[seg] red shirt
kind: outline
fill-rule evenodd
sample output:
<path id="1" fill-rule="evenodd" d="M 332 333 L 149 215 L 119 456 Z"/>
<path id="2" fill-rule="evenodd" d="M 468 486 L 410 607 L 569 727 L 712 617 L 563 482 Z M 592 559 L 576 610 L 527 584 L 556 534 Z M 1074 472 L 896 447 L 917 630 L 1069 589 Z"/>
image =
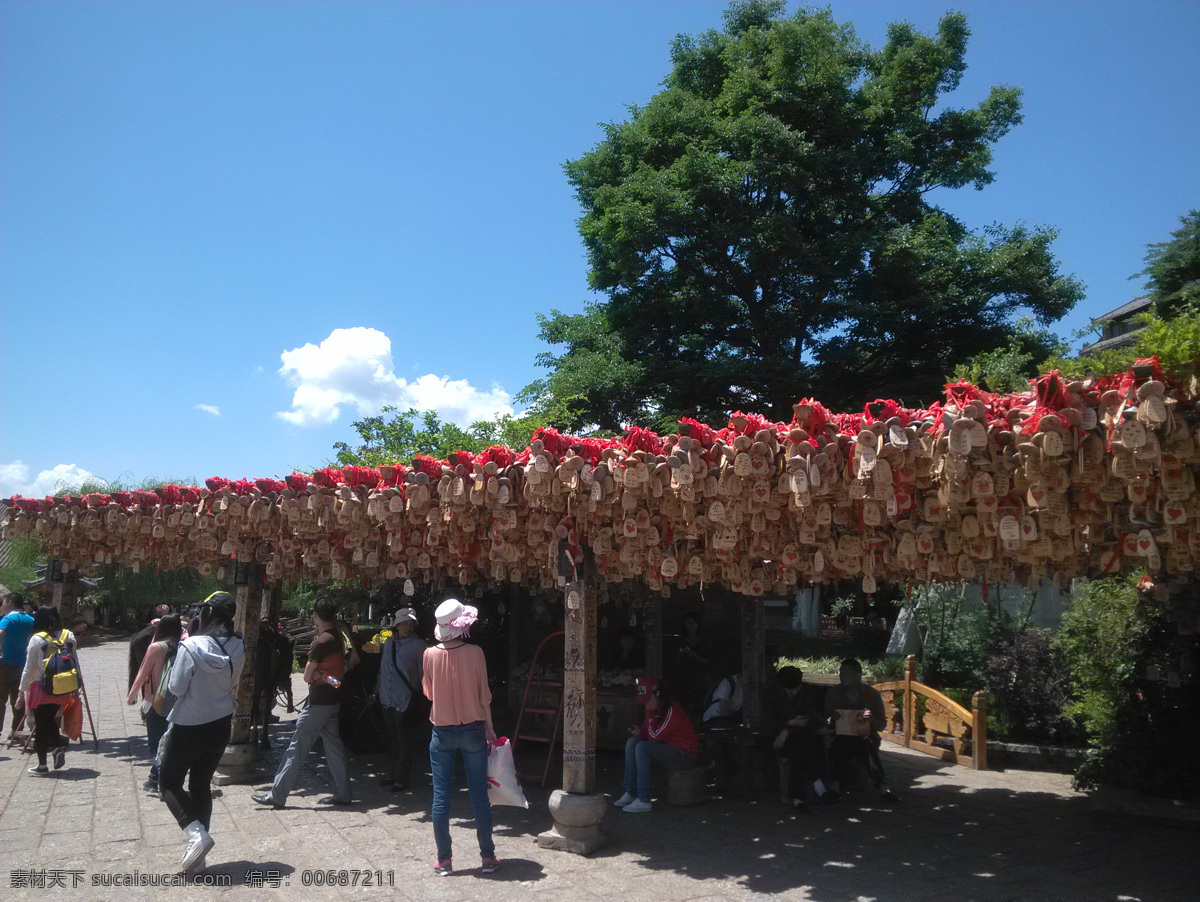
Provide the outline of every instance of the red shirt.
<path id="1" fill-rule="evenodd" d="M 310 648 L 308 659 L 317 665 L 322 672 L 339 680 L 343 680 L 345 666 L 342 634 L 336 627 L 325 631 L 315 638 Z M 340 704 L 340 690 L 323 681 L 311 683 L 309 689 L 309 703 L 315 705 Z"/>
<path id="2" fill-rule="evenodd" d="M 677 703 L 673 703 L 661 721 L 653 714 L 649 711 L 639 731 L 638 738 L 645 739 L 655 742 L 662 742 L 682 749 L 692 757 L 696 757 L 698 753 L 698 742 L 696 732 L 684 709 Z"/>

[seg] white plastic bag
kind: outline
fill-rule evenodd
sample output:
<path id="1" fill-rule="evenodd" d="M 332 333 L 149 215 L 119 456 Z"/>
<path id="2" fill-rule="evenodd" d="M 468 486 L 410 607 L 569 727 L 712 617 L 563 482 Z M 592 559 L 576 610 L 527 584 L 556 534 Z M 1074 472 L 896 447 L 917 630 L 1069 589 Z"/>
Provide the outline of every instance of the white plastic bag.
<path id="1" fill-rule="evenodd" d="M 487 777 L 489 801 L 493 805 L 504 805 L 528 808 L 529 804 L 525 797 L 516 773 L 511 743 L 507 737 L 500 737 L 489 751 Z"/>

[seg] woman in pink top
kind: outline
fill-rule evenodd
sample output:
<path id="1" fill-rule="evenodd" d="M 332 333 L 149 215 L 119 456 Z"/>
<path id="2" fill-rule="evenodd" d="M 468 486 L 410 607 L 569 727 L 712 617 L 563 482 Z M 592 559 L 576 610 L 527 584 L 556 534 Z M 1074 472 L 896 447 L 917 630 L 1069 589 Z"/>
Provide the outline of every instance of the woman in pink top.
<path id="1" fill-rule="evenodd" d="M 470 796 L 474 809 L 483 873 L 494 873 L 499 867 L 492 835 L 492 822 L 487 787 L 487 763 L 489 746 L 496 738 L 492 722 L 486 664 L 482 648 L 464 643 L 463 638 L 478 616 L 478 609 L 449 598 L 437 608 L 435 634 L 438 644 L 424 651 L 422 683 L 423 692 L 432 703 L 430 718 L 433 729 L 429 748 L 433 783 L 432 817 L 437 853 L 433 871 L 444 877 L 452 872 L 452 850 L 449 826 L 449 814 L 455 758 L 461 751 Z"/>
<path id="2" fill-rule="evenodd" d="M 147 737 L 152 764 L 148 778 L 142 788 L 152 794 L 158 794 L 158 746 L 167 729 L 168 723 L 165 716 L 155 711 L 151 705 L 166 663 L 174 656 L 183 635 L 181 618 L 177 615 L 167 615 L 156 621 L 153 639 L 142 661 L 127 697 L 127 705 L 135 705 L 140 697 L 143 702 L 142 718 L 147 730 Z"/>

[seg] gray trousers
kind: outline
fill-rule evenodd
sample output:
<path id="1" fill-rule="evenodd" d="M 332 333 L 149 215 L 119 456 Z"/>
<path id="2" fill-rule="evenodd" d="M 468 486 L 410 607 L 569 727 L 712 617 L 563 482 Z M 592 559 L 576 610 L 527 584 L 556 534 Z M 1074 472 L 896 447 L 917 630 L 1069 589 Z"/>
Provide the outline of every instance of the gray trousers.
<path id="1" fill-rule="evenodd" d="M 315 705 L 309 704 L 300 712 L 295 729 L 269 794 L 273 803 L 283 805 L 293 788 L 303 761 L 311 750 L 319 736 L 322 740 L 327 764 L 331 772 L 333 783 L 333 798 L 341 803 L 351 801 L 351 787 L 347 755 L 339 733 L 339 715 L 340 704 L 326 705 Z"/>

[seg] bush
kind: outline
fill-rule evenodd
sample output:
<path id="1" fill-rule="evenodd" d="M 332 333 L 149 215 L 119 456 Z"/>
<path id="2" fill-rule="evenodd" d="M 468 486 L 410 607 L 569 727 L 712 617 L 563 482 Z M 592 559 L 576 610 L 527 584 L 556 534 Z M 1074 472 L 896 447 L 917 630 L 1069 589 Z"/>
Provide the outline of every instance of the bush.
<path id="1" fill-rule="evenodd" d="M 1075 775 L 1075 785 L 1082 790 L 1112 784 L 1175 799 L 1200 798 L 1200 774 L 1193 763 L 1200 719 L 1200 695 L 1197 691 L 1195 667 L 1197 644 L 1194 635 L 1181 636 L 1153 603 L 1143 604 L 1135 588 L 1135 576 L 1094 581 L 1072 599 L 1055 644 L 1071 664 L 1074 698 L 1070 709 L 1085 732 L 1090 746 L 1088 757 Z"/>
<path id="2" fill-rule="evenodd" d="M 963 610 L 962 588 L 951 584 L 931 584 L 922 588 L 915 596 L 918 606 L 918 618 L 924 633 L 924 651 L 922 657 L 922 682 L 935 688 L 954 687 L 975 690 L 984 686 L 986 682 L 984 663 L 995 648 L 1014 633 L 1015 627 L 1012 616 L 997 606 L 988 606 L 975 610 Z"/>
<path id="3" fill-rule="evenodd" d="M 1054 645 L 1069 666 L 1074 697 L 1066 710 L 1078 722 L 1089 742 L 1096 746 L 1111 744 L 1122 711 L 1130 698 L 1135 669 L 1149 631 L 1149 623 L 1139 614 L 1137 594 L 1131 577 L 1120 577 L 1090 582 L 1072 597 L 1062 619 Z"/>
<path id="4" fill-rule="evenodd" d="M 988 697 L 989 719 L 995 719 L 995 734 L 1012 740 L 1036 742 L 1073 743 L 1078 735 L 1075 723 L 1063 713 L 1070 700 L 1070 677 L 1068 669 L 1053 647 L 1051 632 L 1042 630 L 1027 630 L 1001 637 L 983 663 L 984 683 Z"/>
<path id="5" fill-rule="evenodd" d="M 987 605 L 974 609 L 964 609 L 961 587 L 949 584 L 930 584 L 917 592 L 918 617 L 925 635 L 921 682 L 940 690 L 969 709 L 973 692 L 984 689 L 988 704 L 989 734 L 996 738 L 1037 742 L 1074 742 L 1078 732 L 1073 721 L 1063 713 L 1071 694 L 1067 665 L 1053 649 L 1050 633 L 1026 628 L 1028 609 L 1025 617 L 1015 616 L 998 605 Z"/>

